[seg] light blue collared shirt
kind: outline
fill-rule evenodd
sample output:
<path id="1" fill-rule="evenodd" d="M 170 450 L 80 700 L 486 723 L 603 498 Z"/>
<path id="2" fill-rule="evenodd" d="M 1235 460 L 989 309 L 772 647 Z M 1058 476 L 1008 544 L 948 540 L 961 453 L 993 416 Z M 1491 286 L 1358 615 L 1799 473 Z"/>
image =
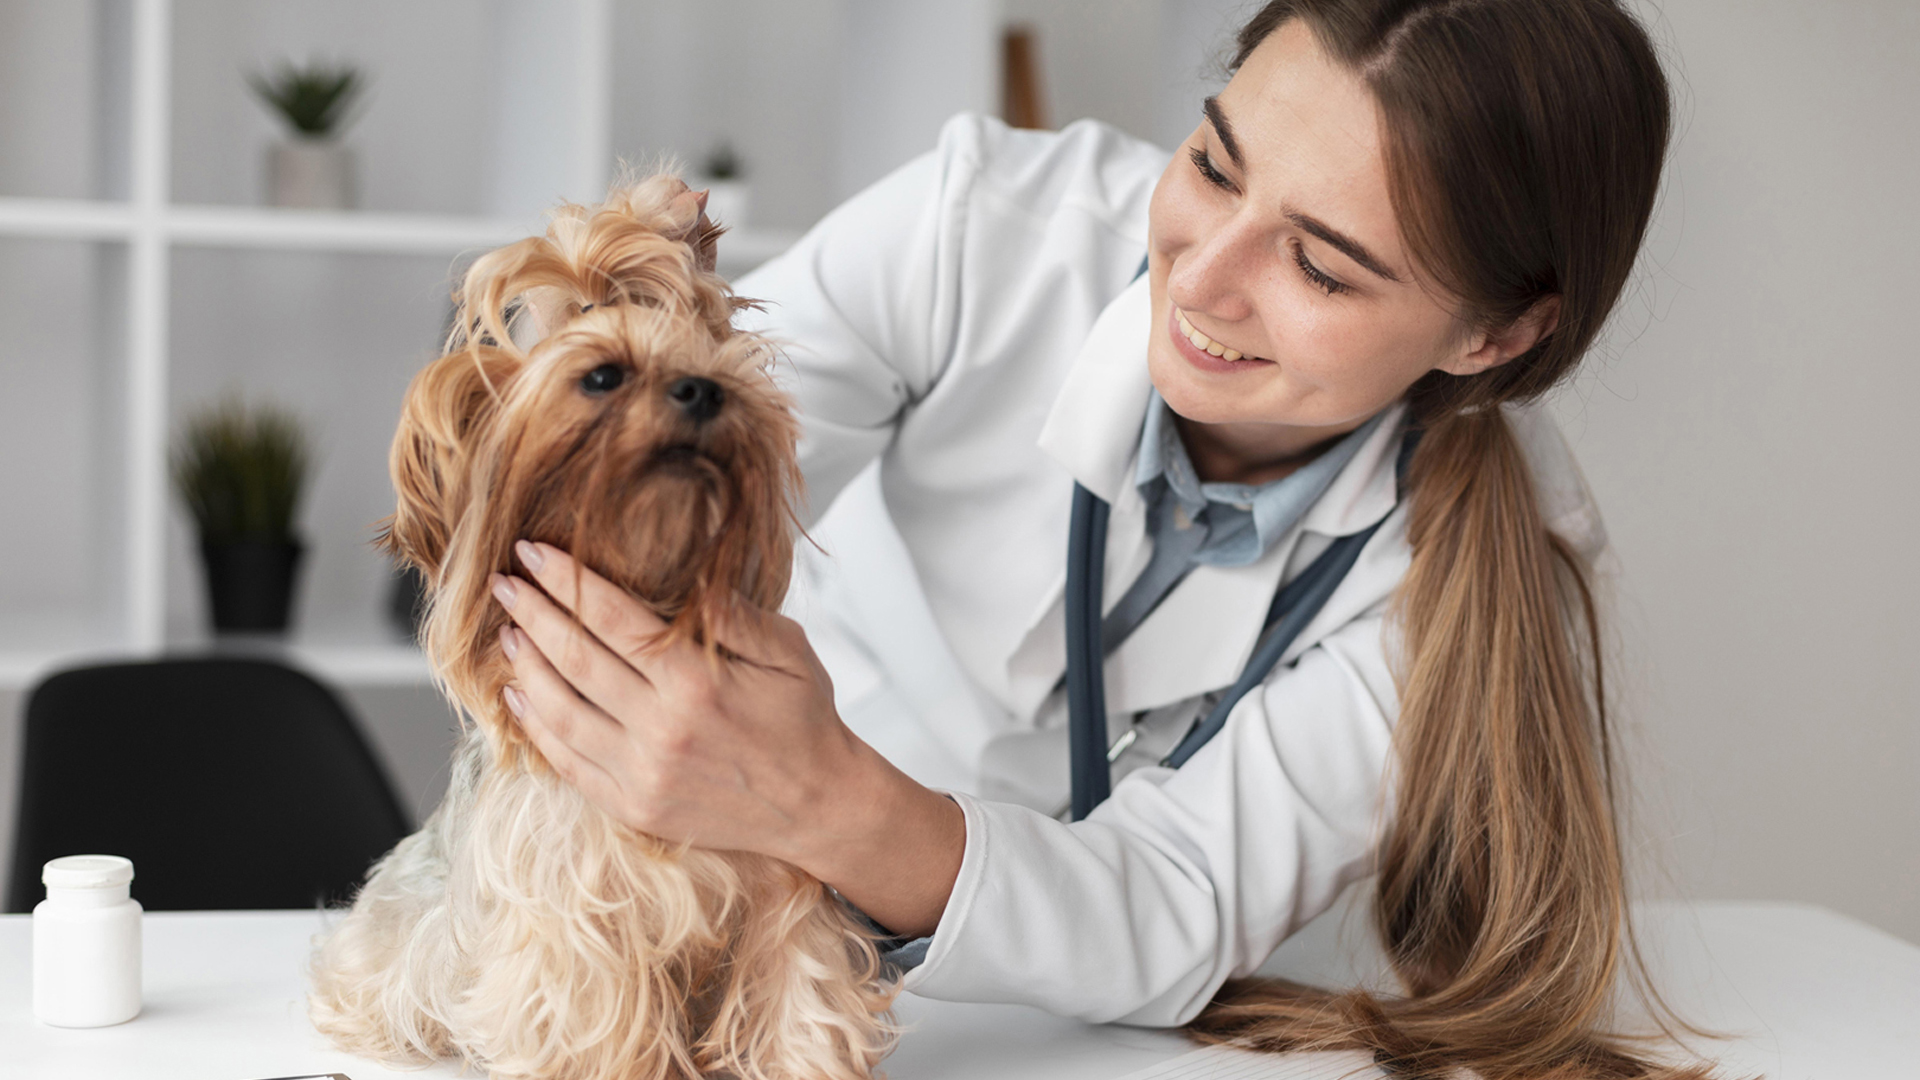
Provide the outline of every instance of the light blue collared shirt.
<path id="1" fill-rule="evenodd" d="M 1195 565 L 1244 566 L 1256 561 L 1296 525 L 1384 419 L 1384 411 L 1287 476 L 1259 485 L 1201 481 L 1181 440 L 1172 412 L 1156 390 L 1151 395 L 1137 458 L 1135 481 L 1145 503 L 1153 550 L 1149 565 L 1102 621 L 1103 649 L 1114 649 Z"/>

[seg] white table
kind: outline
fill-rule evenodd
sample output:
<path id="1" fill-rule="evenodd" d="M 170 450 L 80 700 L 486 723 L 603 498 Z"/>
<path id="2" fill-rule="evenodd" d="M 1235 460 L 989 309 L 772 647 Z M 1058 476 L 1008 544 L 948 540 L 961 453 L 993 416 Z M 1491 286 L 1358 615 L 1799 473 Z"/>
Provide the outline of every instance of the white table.
<path id="1" fill-rule="evenodd" d="M 132 1022 L 107 1029 L 63 1030 L 40 1026 L 31 1018 L 29 918 L 0 915 L 0 1078 L 7 1080 L 254 1080 L 300 1073 L 341 1072 L 355 1079 L 458 1076 L 453 1066 L 397 1073 L 329 1050 L 305 1022 L 303 964 L 320 916 L 303 912 L 149 914 L 145 926 L 145 1011 Z M 1714 903 L 1647 907 L 1641 921 L 1658 982 L 1690 1019 L 1732 1037 L 1706 1047 L 1735 1076 L 1869 1078 L 1920 1077 L 1920 948 L 1822 909 L 1796 905 Z M 962 1005 L 904 997 L 897 1012 L 911 1029 L 884 1068 L 896 1080 L 951 1078 L 1107 1080 L 1175 1058 L 1192 1047 L 1171 1033 L 1079 1024 L 1022 1007 Z M 1363 938 L 1337 911 L 1288 943 L 1268 967 L 1322 983 L 1379 978 L 1380 958 L 1368 948 L 1342 948 L 1342 941 Z M 1324 1072 L 1308 1060 L 1295 1075 L 1340 1075 L 1332 1060 Z"/>

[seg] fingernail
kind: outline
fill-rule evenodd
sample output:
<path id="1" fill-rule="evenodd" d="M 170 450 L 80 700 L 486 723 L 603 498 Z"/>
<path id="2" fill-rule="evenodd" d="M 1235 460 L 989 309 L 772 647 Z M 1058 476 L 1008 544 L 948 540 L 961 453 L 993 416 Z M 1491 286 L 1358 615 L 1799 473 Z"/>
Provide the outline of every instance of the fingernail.
<path id="1" fill-rule="evenodd" d="M 516 630 L 511 626 L 503 626 L 500 631 L 500 641 L 502 650 L 506 657 L 510 661 L 515 659 L 519 650 Z"/>
<path id="2" fill-rule="evenodd" d="M 516 687 L 509 685 L 503 688 L 502 693 L 504 702 L 516 718 L 524 718 L 527 710 L 527 702 L 524 696 Z"/>
<path id="3" fill-rule="evenodd" d="M 517 594 L 513 583 L 503 575 L 495 574 L 492 578 L 492 593 L 504 608 L 511 610 L 516 602 Z"/>
<path id="4" fill-rule="evenodd" d="M 524 566 L 531 571 L 538 572 L 544 565 L 545 557 L 536 545 L 524 540 L 516 541 L 515 550 L 517 555 Z"/>

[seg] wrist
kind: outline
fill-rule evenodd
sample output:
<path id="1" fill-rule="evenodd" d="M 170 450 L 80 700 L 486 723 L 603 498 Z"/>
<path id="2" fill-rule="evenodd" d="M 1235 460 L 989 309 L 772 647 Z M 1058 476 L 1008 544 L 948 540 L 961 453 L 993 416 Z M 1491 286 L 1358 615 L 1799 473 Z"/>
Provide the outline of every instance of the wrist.
<path id="1" fill-rule="evenodd" d="M 896 933 L 908 936 L 929 935 L 940 920 L 960 867 L 966 839 L 965 815 L 955 801 L 914 781 L 849 732 L 850 758 L 820 802 L 816 826 L 803 832 L 789 861 L 831 886 L 877 922 Z"/>

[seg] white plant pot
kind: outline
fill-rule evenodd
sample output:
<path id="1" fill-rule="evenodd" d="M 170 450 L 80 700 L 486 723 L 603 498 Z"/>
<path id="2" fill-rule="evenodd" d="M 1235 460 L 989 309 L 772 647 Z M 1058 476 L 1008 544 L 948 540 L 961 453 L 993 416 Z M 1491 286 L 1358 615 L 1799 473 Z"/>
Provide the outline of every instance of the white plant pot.
<path id="1" fill-rule="evenodd" d="M 352 209 L 357 200 L 356 164 L 352 149 L 334 140 L 298 139 L 273 144 L 267 150 L 267 203 L 277 207 L 316 209 Z"/>
<path id="2" fill-rule="evenodd" d="M 724 180 L 710 179 L 704 181 L 709 192 L 706 213 L 710 220 L 737 230 L 748 227 L 751 204 L 749 183 L 742 180 Z"/>

